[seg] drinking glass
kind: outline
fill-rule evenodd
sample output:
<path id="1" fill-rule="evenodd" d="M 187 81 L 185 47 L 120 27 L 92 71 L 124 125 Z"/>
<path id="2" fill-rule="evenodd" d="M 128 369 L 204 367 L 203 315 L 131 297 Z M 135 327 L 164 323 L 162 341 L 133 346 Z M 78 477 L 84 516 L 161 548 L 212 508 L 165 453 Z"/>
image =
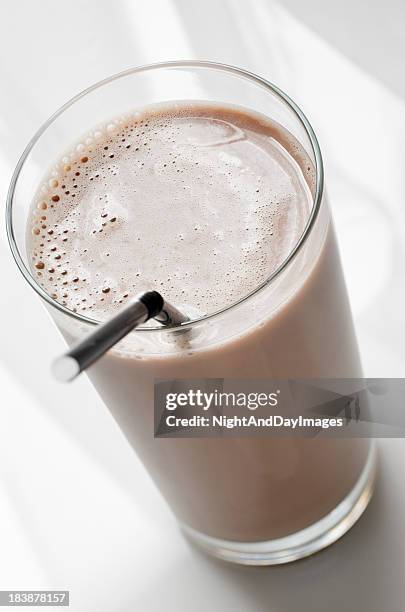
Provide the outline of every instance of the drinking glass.
<path id="1" fill-rule="evenodd" d="M 47 169 L 71 144 L 92 127 L 151 104 L 183 100 L 236 105 L 264 115 L 283 126 L 305 150 L 316 177 L 306 227 L 282 263 L 262 285 L 227 308 L 193 319 L 182 328 L 189 330 L 187 343 L 180 342 L 177 328 L 139 327 L 90 368 L 87 374 L 175 514 L 185 535 L 212 555 L 235 563 L 259 565 L 284 563 L 310 554 L 332 543 L 351 527 L 366 507 L 372 493 L 375 471 L 374 446 L 366 439 L 282 437 L 204 438 L 155 438 L 153 412 L 154 380 L 182 378 L 241 378 L 245 379 L 361 377 L 362 373 L 357 344 L 330 213 L 325 194 L 321 152 L 311 125 L 296 104 L 276 86 L 256 75 L 234 67 L 199 61 L 161 63 L 127 70 L 91 86 L 64 105 L 39 130 L 27 146 L 14 172 L 7 201 L 7 227 L 12 253 L 22 274 L 41 299 L 69 345 L 91 330 L 98 321 L 67 309 L 44 291 L 30 269 L 26 241 L 26 229 L 30 204 Z"/>

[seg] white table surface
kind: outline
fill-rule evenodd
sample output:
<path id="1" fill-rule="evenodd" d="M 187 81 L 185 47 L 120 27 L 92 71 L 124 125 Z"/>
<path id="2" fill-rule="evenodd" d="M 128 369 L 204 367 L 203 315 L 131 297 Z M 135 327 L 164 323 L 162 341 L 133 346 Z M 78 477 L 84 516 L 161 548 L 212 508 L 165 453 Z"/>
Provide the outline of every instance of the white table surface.
<path id="1" fill-rule="evenodd" d="M 404 440 L 380 440 L 380 475 L 375 496 L 363 518 L 341 541 L 322 553 L 293 565 L 267 569 L 241 568 L 215 562 L 190 549 L 178 532 L 173 518 L 132 450 L 85 377 L 63 388 L 49 376 L 49 362 L 64 346 L 38 299 L 13 266 L 3 227 L 0 236 L 0 262 L 2 271 L 0 365 L 0 589 L 70 589 L 73 612 L 182 611 L 359 612 L 403 612 L 405 605 Z M 30 136 L 55 109 L 88 84 L 129 66 L 166 59 L 201 58 L 239 65 L 269 78 L 290 93 L 307 113 L 320 139 L 325 159 L 329 190 L 365 368 L 367 376 L 404 376 L 405 366 L 405 289 L 403 269 L 405 260 L 405 81 L 403 73 L 405 5 L 398 0 L 324 3 L 319 0 L 286 0 L 281 4 L 263 0 L 72 0 L 63 3 L 50 0 L 2 0 L 0 7 L 0 191 L 2 204 L 14 165 Z"/>

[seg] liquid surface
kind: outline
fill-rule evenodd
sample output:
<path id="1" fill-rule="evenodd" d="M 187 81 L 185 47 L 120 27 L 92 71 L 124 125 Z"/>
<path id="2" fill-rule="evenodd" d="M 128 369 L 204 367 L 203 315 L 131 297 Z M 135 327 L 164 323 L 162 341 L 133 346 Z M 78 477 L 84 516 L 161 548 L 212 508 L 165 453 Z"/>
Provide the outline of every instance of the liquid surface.
<path id="1" fill-rule="evenodd" d="M 268 278 L 291 252 L 306 224 L 311 206 L 312 167 L 296 141 L 278 125 L 263 117 L 244 110 L 226 106 L 182 103 L 164 107 L 152 108 L 120 118 L 85 135 L 49 172 L 35 196 L 27 230 L 28 249 L 33 273 L 47 293 L 71 310 L 101 321 L 120 308 L 128 298 L 145 290 L 156 289 L 192 318 L 217 311 L 246 296 Z"/>

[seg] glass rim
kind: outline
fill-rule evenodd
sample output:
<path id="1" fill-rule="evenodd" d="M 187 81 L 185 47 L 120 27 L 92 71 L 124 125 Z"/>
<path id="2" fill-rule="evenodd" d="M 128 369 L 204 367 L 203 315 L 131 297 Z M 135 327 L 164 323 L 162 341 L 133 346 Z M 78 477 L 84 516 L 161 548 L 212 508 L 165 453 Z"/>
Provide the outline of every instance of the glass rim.
<path id="1" fill-rule="evenodd" d="M 20 158 L 13 173 L 8 191 L 6 205 L 6 228 L 8 240 L 13 257 L 20 271 L 27 282 L 44 301 L 65 315 L 87 325 L 98 325 L 100 321 L 72 311 L 52 298 L 37 282 L 24 261 L 17 244 L 14 231 L 12 214 L 13 210 L 14 193 L 20 173 L 29 154 L 49 126 L 69 108 L 88 94 L 102 87 L 127 76 L 160 69 L 183 68 L 210 69 L 235 75 L 252 82 L 275 95 L 282 102 L 288 106 L 300 123 L 309 139 L 315 162 L 315 192 L 313 196 L 313 203 L 308 220 L 297 242 L 282 263 L 270 274 L 268 278 L 246 295 L 229 305 L 213 312 L 172 327 L 137 327 L 131 332 L 169 332 L 181 328 L 189 328 L 199 323 L 211 320 L 249 300 L 273 282 L 293 260 L 304 244 L 316 221 L 321 204 L 324 186 L 324 172 L 322 156 L 316 135 L 307 117 L 296 103 L 278 87 L 271 82 L 247 70 L 223 63 L 201 60 L 178 60 L 174 61 L 159 62 L 133 67 L 114 74 L 95 83 L 72 97 L 49 117 L 40 127 L 29 141 Z"/>

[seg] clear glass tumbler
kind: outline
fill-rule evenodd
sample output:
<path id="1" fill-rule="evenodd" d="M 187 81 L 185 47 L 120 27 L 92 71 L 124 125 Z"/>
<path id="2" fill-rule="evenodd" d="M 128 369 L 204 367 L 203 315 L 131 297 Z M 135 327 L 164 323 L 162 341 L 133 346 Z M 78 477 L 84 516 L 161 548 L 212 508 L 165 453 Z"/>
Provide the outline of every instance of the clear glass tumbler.
<path id="1" fill-rule="evenodd" d="M 241 106 L 266 115 L 289 131 L 305 150 L 317 174 L 312 206 L 305 230 L 284 261 L 265 283 L 230 307 L 187 323 L 192 332 L 187 346 L 175 341 L 176 329 L 138 328 L 88 370 L 88 375 L 169 504 L 187 537 L 216 557 L 242 564 L 264 565 L 284 563 L 311 554 L 336 540 L 358 519 L 371 497 L 374 478 L 374 450 L 369 440 L 324 438 L 232 438 L 154 439 L 153 388 L 155 378 L 243 378 L 247 379 L 360 377 L 362 373 L 353 325 L 327 201 L 324 192 L 322 159 L 316 137 L 305 115 L 289 97 L 266 80 L 240 69 L 218 64 L 191 61 L 163 63 L 127 70 L 90 87 L 63 106 L 40 129 L 25 149 L 12 178 L 7 205 L 7 225 L 12 253 L 21 272 L 44 303 L 69 344 L 88 332 L 98 322 L 65 308 L 43 290 L 29 269 L 25 239 L 28 208 L 46 170 L 66 149 L 76 134 L 78 138 L 93 126 L 148 104 L 181 100 L 207 101 Z"/>

